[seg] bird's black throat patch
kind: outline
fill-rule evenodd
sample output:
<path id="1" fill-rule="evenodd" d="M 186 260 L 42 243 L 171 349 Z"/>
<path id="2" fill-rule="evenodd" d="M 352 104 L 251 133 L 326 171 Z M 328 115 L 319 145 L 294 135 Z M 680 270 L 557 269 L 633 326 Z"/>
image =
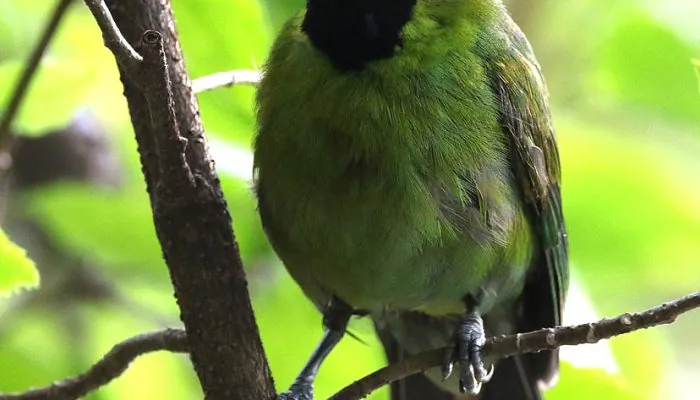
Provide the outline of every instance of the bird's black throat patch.
<path id="1" fill-rule="evenodd" d="M 336 68 L 343 70 L 360 70 L 367 62 L 392 56 L 398 46 L 402 46 L 401 32 L 405 24 L 410 20 L 416 0 L 307 0 L 307 9 L 302 28 L 314 46 L 328 56 Z"/>

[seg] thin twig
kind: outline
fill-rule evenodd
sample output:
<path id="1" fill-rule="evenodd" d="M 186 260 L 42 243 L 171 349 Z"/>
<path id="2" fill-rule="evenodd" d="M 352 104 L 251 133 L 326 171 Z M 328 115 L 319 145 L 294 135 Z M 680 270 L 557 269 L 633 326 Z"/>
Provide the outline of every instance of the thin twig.
<path id="1" fill-rule="evenodd" d="M 52 38 L 54 37 L 56 31 L 72 0 L 59 0 L 53 10 L 49 21 L 41 35 L 40 39 L 36 46 L 31 53 L 18 82 L 8 103 L 0 119 L 0 158 L 2 158 L 4 153 L 9 152 L 9 148 L 12 141 L 11 125 L 14 120 L 27 93 L 31 82 L 36 72 Z M 0 164 L 0 171 L 3 169 L 1 163 Z"/>
<path id="2" fill-rule="evenodd" d="M 230 87 L 234 85 L 248 85 L 255 86 L 260 82 L 262 75 L 259 71 L 247 70 L 235 70 L 216 73 L 195 79 L 192 82 L 192 87 L 195 93 L 200 93 L 224 87 Z"/>
<path id="3" fill-rule="evenodd" d="M 131 69 L 140 64 L 142 57 L 129 43 L 124 37 L 118 28 L 108 8 L 103 0 L 85 0 L 86 5 L 88 6 L 96 21 L 102 33 L 103 39 L 105 46 L 113 52 L 117 60 L 121 63 L 124 68 Z"/>
<path id="4" fill-rule="evenodd" d="M 604 319 L 597 322 L 572 326 L 543 329 L 527 333 L 488 338 L 484 348 L 484 355 L 493 359 L 503 358 L 517 354 L 531 353 L 563 346 L 593 343 L 619 335 L 663 324 L 670 324 L 681 314 L 700 307 L 700 291 L 674 301 L 634 314 L 625 313 L 613 319 Z M 332 396 L 329 400 L 354 400 L 364 398 L 376 389 L 393 382 L 440 365 L 444 361 L 445 348 L 425 352 L 383 368 L 351 384 Z"/>
<path id="5" fill-rule="evenodd" d="M 137 357 L 147 353 L 164 350 L 181 353 L 187 352 L 188 346 L 184 330 L 171 328 L 138 335 L 117 344 L 86 372 L 75 377 L 55 382 L 44 388 L 34 389 L 19 393 L 0 394 L 0 400 L 73 400 L 84 396 L 100 387 L 105 385 L 122 374 Z"/>
<path id="6" fill-rule="evenodd" d="M 527 333 L 488 338 L 484 348 L 485 355 L 493 359 L 557 348 L 563 346 L 590 343 L 658 325 L 672 323 L 679 315 L 700 307 L 700 291 L 674 301 L 634 314 L 625 313 L 613 319 L 604 319 L 597 322 L 579 325 L 544 329 Z M 175 352 L 188 352 L 186 333 L 181 329 L 166 329 L 136 336 L 117 344 L 99 361 L 86 372 L 76 377 L 57 382 L 47 387 L 14 394 L 0 394 L 0 400 L 64 400 L 80 397 L 108 383 L 123 373 L 131 362 L 139 356 L 149 352 L 164 350 Z M 334 400 L 354 400 L 366 397 L 373 391 L 392 382 L 440 365 L 442 363 L 445 349 L 437 349 L 418 354 L 403 361 L 383 368 L 351 384 L 329 399 Z"/>

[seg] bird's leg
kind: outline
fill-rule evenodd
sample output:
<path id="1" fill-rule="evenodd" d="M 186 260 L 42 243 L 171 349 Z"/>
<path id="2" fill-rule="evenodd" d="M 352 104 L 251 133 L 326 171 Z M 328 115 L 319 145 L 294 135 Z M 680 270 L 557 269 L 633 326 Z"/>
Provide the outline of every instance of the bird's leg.
<path id="1" fill-rule="evenodd" d="M 333 298 L 325 312 L 323 322 L 324 322 L 325 330 L 323 337 L 292 385 L 290 386 L 289 390 L 279 395 L 276 400 L 313 400 L 313 382 L 322 363 L 334 348 L 340 341 L 344 334 L 350 318 L 354 312 L 349 306 L 336 298 Z"/>
<path id="2" fill-rule="evenodd" d="M 482 384 L 488 382 L 492 375 L 492 371 L 487 372 L 483 362 L 482 349 L 486 340 L 483 321 L 478 310 L 477 301 L 470 297 L 465 300 L 467 311 L 465 315 L 461 317 L 452 343 L 446 353 L 442 369 L 443 379 L 447 379 L 451 374 L 455 360 L 459 362 L 460 373 L 459 386 L 460 392 L 472 395 L 476 395 L 480 392 Z"/>

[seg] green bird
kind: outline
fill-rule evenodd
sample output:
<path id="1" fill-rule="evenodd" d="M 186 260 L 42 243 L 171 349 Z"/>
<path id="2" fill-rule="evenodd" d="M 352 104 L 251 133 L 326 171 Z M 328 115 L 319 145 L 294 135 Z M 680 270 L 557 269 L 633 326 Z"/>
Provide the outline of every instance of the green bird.
<path id="1" fill-rule="evenodd" d="M 528 42 L 499 0 L 307 0 L 306 11 L 286 24 L 272 48 L 257 95 L 258 130 L 254 146 L 256 191 L 261 219 L 272 246 L 303 291 L 324 315 L 325 335 L 288 392 L 281 393 L 279 400 L 312 400 L 314 379 L 322 362 L 342 338 L 352 315 L 370 315 L 391 361 L 426 350 L 447 347 L 444 365 L 393 385 L 392 399 L 447 399 L 461 392 L 487 400 L 541 399 L 540 387 L 557 376 L 558 352 L 550 351 L 513 357 L 497 362 L 493 374 L 481 354 L 485 337 L 559 325 L 568 281 L 567 241 L 560 197 L 560 165 L 543 76 Z M 451 375 L 453 363 L 459 363 L 458 372 Z"/>

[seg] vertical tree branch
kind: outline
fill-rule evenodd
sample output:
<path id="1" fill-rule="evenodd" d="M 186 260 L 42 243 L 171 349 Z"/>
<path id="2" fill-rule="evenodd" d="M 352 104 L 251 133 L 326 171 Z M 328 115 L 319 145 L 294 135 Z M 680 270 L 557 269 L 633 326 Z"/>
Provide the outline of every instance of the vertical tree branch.
<path id="1" fill-rule="evenodd" d="M 113 26 L 103 18 L 113 18 L 126 43 L 109 30 L 103 30 L 105 40 L 116 57 L 137 141 L 147 188 L 151 202 L 156 230 L 170 274 L 186 331 L 192 361 L 207 399 L 273 399 L 274 388 L 253 315 L 244 274 L 227 207 L 209 153 L 196 101 L 183 61 L 169 2 L 165 0 L 106 0 L 109 14 L 100 13 L 102 0 L 86 0 L 101 27 Z M 132 46 L 142 59 L 126 55 L 134 54 L 128 49 L 114 47 Z"/>

